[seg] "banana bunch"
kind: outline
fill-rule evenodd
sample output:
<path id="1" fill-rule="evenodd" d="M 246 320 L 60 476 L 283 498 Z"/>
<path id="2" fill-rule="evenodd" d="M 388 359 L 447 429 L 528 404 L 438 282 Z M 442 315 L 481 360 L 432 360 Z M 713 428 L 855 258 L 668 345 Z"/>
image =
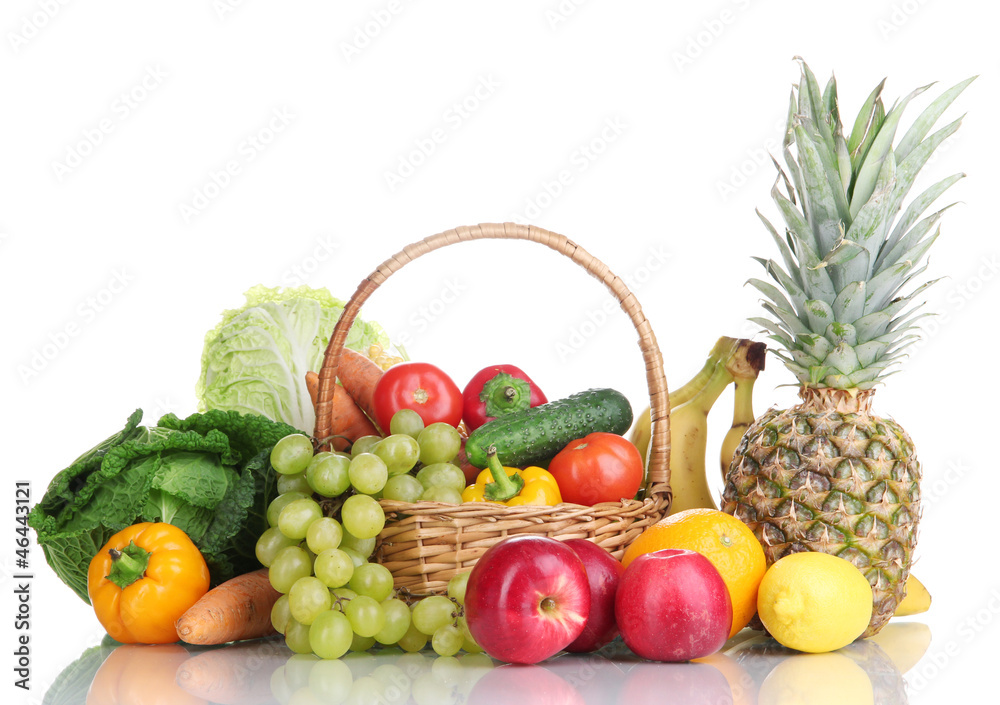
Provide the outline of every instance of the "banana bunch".
<path id="1" fill-rule="evenodd" d="M 719 457 L 721 476 L 725 479 L 733 456 L 744 434 L 755 419 L 753 408 L 753 391 L 759 372 L 764 369 L 765 344 L 742 339 L 723 337 L 717 341 L 701 370 L 684 385 L 670 392 L 670 481 L 673 497 L 669 514 L 692 508 L 718 508 L 708 484 L 706 458 L 709 411 L 729 384 L 735 384 L 732 424 L 724 438 Z M 908 616 L 928 611 L 931 601 L 930 592 L 912 573 L 908 578 L 906 596 L 896 609 L 895 616 Z M 637 418 L 631 437 L 643 458 L 647 458 L 651 439 L 651 415 L 648 406 Z"/>
<path id="2" fill-rule="evenodd" d="M 724 477 L 734 452 L 745 431 L 754 420 L 752 405 L 753 386 L 758 374 L 764 368 L 765 344 L 742 339 L 723 337 L 718 340 L 700 371 L 689 382 L 670 392 L 670 468 L 673 497 L 670 514 L 694 507 L 716 508 L 716 503 L 709 488 L 706 471 L 706 455 L 709 411 L 729 384 L 736 384 L 733 424 L 724 441 L 720 459 Z M 648 408 L 639 415 L 630 438 L 643 456 L 647 458 L 651 437 L 650 412 Z"/>

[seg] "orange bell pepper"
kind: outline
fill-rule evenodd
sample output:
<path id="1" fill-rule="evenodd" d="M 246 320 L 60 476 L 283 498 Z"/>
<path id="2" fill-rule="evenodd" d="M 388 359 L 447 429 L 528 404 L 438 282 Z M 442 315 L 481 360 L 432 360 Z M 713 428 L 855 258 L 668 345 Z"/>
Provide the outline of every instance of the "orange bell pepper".
<path id="1" fill-rule="evenodd" d="M 88 592 L 98 619 L 111 637 L 122 643 L 162 644 L 175 642 L 179 639 L 175 626 L 176 620 L 209 590 L 210 579 L 208 567 L 200 551 L 182 530 L 170 524 L 145 522 L 130 526 L 114 535 L 90 563 L 88 574 Z"/>

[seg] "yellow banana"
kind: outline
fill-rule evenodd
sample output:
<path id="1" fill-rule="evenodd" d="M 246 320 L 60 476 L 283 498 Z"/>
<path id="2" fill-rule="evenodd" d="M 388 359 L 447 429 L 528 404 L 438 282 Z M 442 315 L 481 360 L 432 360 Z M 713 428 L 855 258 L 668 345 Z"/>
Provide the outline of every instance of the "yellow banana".
<path id="1" fill-rule="evenodd" d="M 732 424 L 723 441 L 720 454 L 720 466 L 723 481 L 726 477 L 733 457 L 745 433 L 755 419 L 752 402 L 753 390 L 759 372 L 763 370 L 766 347 L 764 343 L 753 343 L 747 340 L 740 340 L 741 344 L 745 346 L 745 354 L 734 356 L 733 361 L 729 368 L 734 377 L 735 388 L 734 395 L 734 410 Z"/>
<path id="2" fill-rule="evenodd" d="M 671 410 L 670 423 L 671 450 L 670 457 L 670 484 L 673 495 L 669 515 L 691 508 L 717 508 L 711 489 L 708 485 L 706 469 L 706 451 L 708 431 L 708 414 L 713 404 L 734 379 L 721 361 L 716 367 L 708 383 L 691 400 Z"/>
<path id="3" fill-rule="evenodd" d="M 701 370 L 685 384 L 678 388 L 669 391 L 669 403 L 671 411 L 677 407 L 689 401 L 707 384 L 722 356 L 730 351 L 731 346 L 729 338 L 720 338 L 713 348 Z M 631 442 L 637 447 L 642 457 L 648 461 L 648 451 L 651 438 L 651 416 L 650 409 L 648 405 L 636 418 L 630 437 Z"/>
<path id="4" fill-rule="evenodd" d="M 929 647 L 931 640 L 931 633 L 929 627 L 924 623 L 912 622 L 889 622 L 878 633 L 867 639 L 877 644 L 892 661 L 901 674 L 904 674 L 919 662 Z"/>
<path id="5" fill-rule="evenodd" d="M 926 587 L 911 573 L 910 573 L 906 582 L 906 591 L 904 599 L 897 606 L 894 616 L 908 616 L 925 612 L 930 608 L 932 599 L 930 594 Z"/>
<path id="6" fill-rule="evenodd" d="M 735 380 L 740 380 L 744 387 L 740 395 L 741 401 L 752 392 L 752 386 L 758 372 L 763 366 L 764 344 L 742 339 L 720 337 L 701 370 L 688 382 L 670 393 L 670 483 L 673 496 L 670 514 L 694 507 L 715 508 L 716 503 L 708 484 L 706 464 L 706 451 L 708 431 L 707 415 L 726 387 Z M 639 413 L 630 438 L 647 462 L 651 437 L 650 409 Z M 741 413 L 744 407 L 750 408 L 749 423 L 753 421 L 752 405 L 741 402 Z"/>

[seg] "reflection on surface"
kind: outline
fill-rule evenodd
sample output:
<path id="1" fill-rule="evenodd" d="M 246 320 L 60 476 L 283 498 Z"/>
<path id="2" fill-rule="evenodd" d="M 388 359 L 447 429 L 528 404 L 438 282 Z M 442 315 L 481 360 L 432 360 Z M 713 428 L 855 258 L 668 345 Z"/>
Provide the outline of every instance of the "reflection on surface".
<path id="1" fill-rule="evenodd" d="M 917 664 L 931 642 L 928 626 L 914 621 L 888 624 L 879 635 L 828 654 L 805 654 L 789 650 L 762 634 L 746 630 L 731 639 L 720 653 L 690 663 L 666 664 L 643 661 L 627 650 L 620 640 L 592 654 L 564 654 L 535 666 L 504 665 L 481 654 L 438 658 L 430 649 L 413 655 L 395 648 L 350 654 L 337 661 L 323 661 L 311 655 L 292 655 L 280 637 L 214 648 L 175 645 L 145 646 L 105 644 L 89 649 L 62 673 L 43 700 L 44 705 L 314 705 L 318 704 L 445 705 L 470 703 L 476 705 L 578 705 L 691 703 L 775 704 L 796 703 L 905 704 L 907 700 L 902 674 Z"/>

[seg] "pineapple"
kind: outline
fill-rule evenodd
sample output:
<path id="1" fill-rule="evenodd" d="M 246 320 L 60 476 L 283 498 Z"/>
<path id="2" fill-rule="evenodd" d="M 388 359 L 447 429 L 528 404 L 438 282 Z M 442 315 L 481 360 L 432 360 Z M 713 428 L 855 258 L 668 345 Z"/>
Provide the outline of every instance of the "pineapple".
<path id="1" fill-rule="evenodd" d="M 917 338 L 915 297 L 933 282 L 918 283 L 926 253 L 938 236 L 937 224 L 945 208 L 923 218 L 924 211 L 963 174 L 956 174 L 929 187 L 901 208 L 916 176 L 937 147 L 960 127 L 960 119 L 927 136 L 935 122 L 972 79 L 960 83 L 935 98 L 893 147 L 902 112 L 926 87 L 916 90 L 886 111 L 882 102 L 883 81 L 869 95 L 847 137 L 839 114 L 836 82 L 832 77 L 822 92 L 810 68 L 800 60 L 801 81 L 793 88 L 783 149 L 787 172 L 774 160 L 779 173 L 771 193 L 785 221 L 785 238 L 758 212 L 781 254 L 781 261 L 758 259 L 774 282 L 749 280 L 766 298 L 762 305 L 770 317 L 750 319 L 763 327 L 781 349 L 775 352 L 799 381 L 801 403 L 787 410 L 770 409 L 746 431 L 727 473 L 722 508 L 746 522 L 762 542 L 769 564 L 789 553 L 808 550 L 829 552 L 852 561 L 873 585 L 873 616 L 864 637 L 877 633 L 903 597 L 916 541 L 920 507 L 920 468 L 911 439 L 895 421 L 872 414 L 873 388 L 892 372 L 906 346 Z"/>

